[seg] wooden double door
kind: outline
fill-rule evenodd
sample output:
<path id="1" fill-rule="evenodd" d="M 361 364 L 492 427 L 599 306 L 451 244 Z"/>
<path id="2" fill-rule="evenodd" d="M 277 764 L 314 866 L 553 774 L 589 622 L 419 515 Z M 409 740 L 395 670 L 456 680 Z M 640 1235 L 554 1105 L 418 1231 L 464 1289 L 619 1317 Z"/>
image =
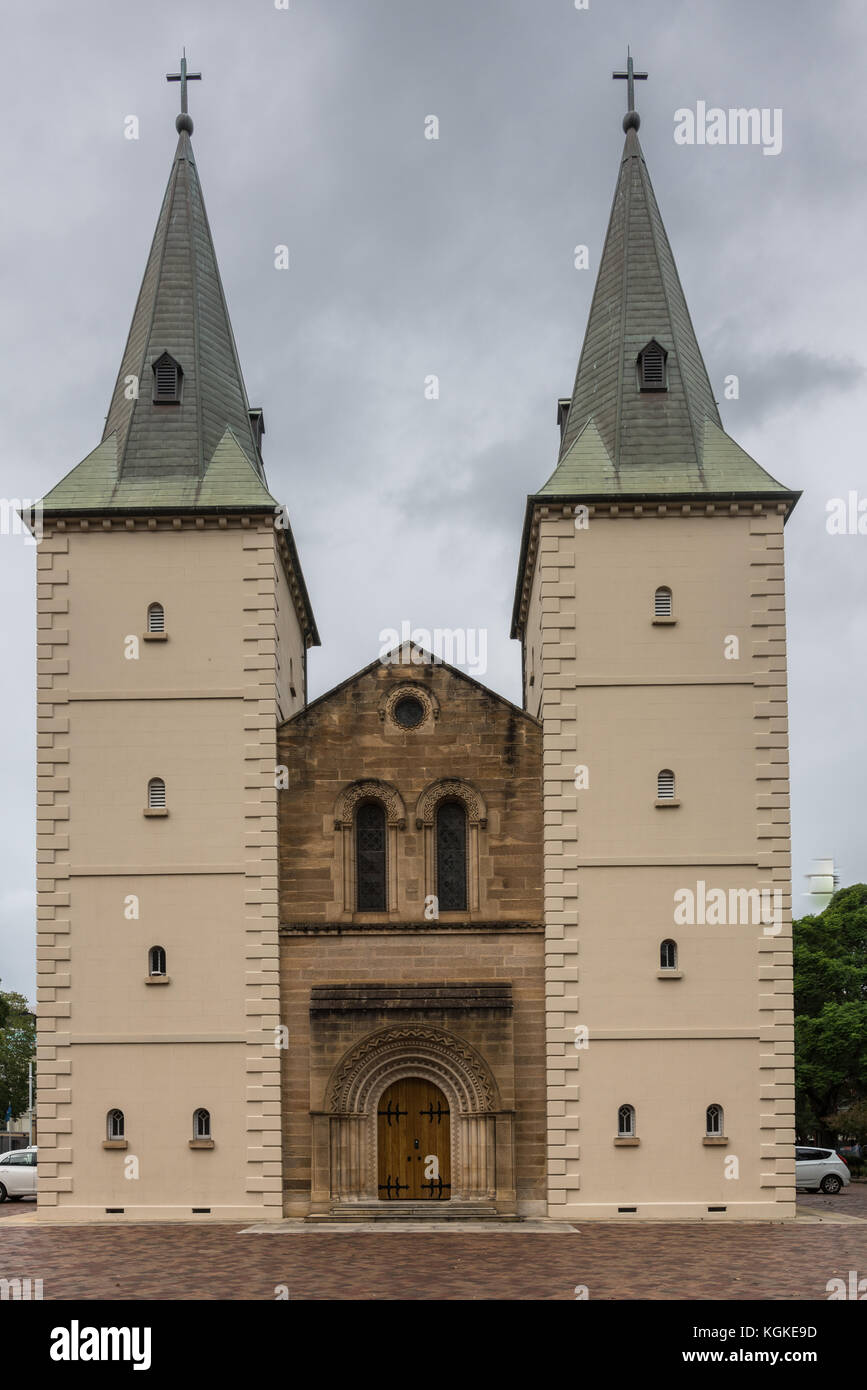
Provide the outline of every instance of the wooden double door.
<path id="1" fill-rule="evenodd" d="M 406 1078 L 392 1084 L 380 1097 L 377 1120 L 378 1164 L 378 1196 L 384 1200 L 448 1200 L 451 1194 L 450 1179 L 450 1115 L 448 1102 L 443 1092 L 431 1082 L 418 1078 Z"/>

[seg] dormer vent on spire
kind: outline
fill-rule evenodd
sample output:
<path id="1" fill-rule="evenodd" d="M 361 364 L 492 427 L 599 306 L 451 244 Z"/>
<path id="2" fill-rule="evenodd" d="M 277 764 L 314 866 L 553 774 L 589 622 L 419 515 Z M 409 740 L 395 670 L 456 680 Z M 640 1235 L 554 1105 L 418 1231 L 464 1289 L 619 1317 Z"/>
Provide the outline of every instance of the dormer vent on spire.
<path id="1" fill-rule="evenodd" d="M 637 363 L 639 387 L 641 391 L 667 391 L 666 359 L 668 354 L 666 350 L 653 338 L 638 354 Z"/>
<path id="2" fill-rule="evenodd" d="M 166 351 L 161 354 L 152 364 L 153 380 L 153 404 L 180 404 L 183 372 L 179 363 Z"/>

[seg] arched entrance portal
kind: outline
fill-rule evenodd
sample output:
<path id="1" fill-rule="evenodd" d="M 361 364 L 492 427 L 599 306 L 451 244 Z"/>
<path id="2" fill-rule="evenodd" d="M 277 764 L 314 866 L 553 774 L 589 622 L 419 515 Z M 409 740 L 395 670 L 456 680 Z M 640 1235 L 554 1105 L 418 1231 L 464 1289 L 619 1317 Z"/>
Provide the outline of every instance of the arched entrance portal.
<path id="1" fill-rule="evenodd" d="M 513 1111 L 502 1106 L 498 1085 L 488 1063 L 467 1040 L 434 1024 L 410 1021 L 364 1034 L 343 1055 L 324 1087 L 323 1108 L 312 1110 L 311 1215 L 368 1207 L 379 1208 L 396 1200 L 437 1208 L 448 1199 L 452 1211 L 464 1205 L 513 1213 L 515 1206 Z M 444 1187 L 426 1188 L 437 1165 Z M 433 1155 L 438 1165 L 424 1163 Z"/>
<path id="2" fill-rule="evenodd" d="M 377 1113 L 377 1149 L 378 1195 L 380 1200 L 448 1200 L 451 1195 L 451 1132 L 449 1103 L 444 1093 L 429 1080 L 418 1077 L 406 1077 L 392 1083 L 380 1096 Z"/>

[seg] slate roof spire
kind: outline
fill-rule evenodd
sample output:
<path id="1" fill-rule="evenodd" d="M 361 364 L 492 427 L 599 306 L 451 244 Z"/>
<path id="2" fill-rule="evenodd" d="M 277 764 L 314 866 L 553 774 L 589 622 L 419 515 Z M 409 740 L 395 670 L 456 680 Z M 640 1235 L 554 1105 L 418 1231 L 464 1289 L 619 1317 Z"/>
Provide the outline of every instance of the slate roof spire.
<path id="1" fill-rule="evenodd" d="M 181 111 L 176 120 L 178 141 L 103 432 L 102 443 L 43 499 L 46 511 L 196 507 L 276 507 L 267 487 L 258 442 L 262 434 L 261 411 L 251 415 L 191 143 L 193 123 L 187 109 L 187 83 L 202 76 L 188 71 L 185 54 L 177 74 L 167 74 L 167 81 L 180 81 Z M 158 388 L 155 367 L 162 365 Z"/>
<path id="2" fill-rule="evenodd" d="M 117 433 L 119 477 L 203 476 L 227 427 L 259 475 L 263 473 L 253 433 L 246 394 L 191 143 L 193 124 L 187 110 L 187 83 L 200 75 L 187 73 L 185 56 L 178 75 L 168 74 L 168 81 L 180 80 L 182 110 L 177 118 L 178 142 L 109 411 L 103 437 Z M 183 371 L 181 397 L 177 404 L 153 405 L 153 366 L 167 351 Z M 130 381 L 139 383 L 137 397 L 128 390 Z"/>
<path id="3" fill-rule="evenodd" d="M 579 496 L 639 495 L 779 494 L 792 496 L 725 434 L 638 136 L 640 118 L 634 107 L 634 82 L 648 75 L 635 72 L 630 53 L 626 71 L 612 76 L 627 79 L 627 112 L 623 119 L 625 138 L 611 212 L 574 387 L 565 420 L 557 469 L 538 495 Z M 663 349 L 663 386 L 640 378 L 639 355 L 652 342 Z"/>

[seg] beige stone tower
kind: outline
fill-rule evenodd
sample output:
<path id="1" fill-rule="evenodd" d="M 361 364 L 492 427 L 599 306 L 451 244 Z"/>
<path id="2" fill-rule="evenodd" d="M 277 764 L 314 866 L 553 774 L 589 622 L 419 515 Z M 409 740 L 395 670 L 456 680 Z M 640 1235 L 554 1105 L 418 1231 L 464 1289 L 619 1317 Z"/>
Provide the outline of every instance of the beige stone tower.
<path id="1" fill-rule="evenodd" d="M 38 549 L 38 824 L 39 1210 L 42 1218 L 264 1218 L 281 1215 L 280 1053 L 277 1048 L 278 962 L 276 727 L 305 703 L 306 648 L 318 639 L 291 533 L 267 488 L 261 457 L 262 413 L 248 406 L 191 146 L 184 82 L 178 144 L 101 444 L 44 499 L 44 537 Z"/>
<path id="2" fill-rule="evenodd" d="M 528 502 L 512 632 L 523 642 L 525 707 L 543 720 L 549 1211 L 554 1216 L 718 1219 L 791 1216 L 794 1209 L 794 1110 L 783 524 L 798 496 L 776 482 L 724 433 L 645 164 L 631 101 L 613 205 L 572 399 L 560 402 L 561 450 L 553 476 Z"/>

